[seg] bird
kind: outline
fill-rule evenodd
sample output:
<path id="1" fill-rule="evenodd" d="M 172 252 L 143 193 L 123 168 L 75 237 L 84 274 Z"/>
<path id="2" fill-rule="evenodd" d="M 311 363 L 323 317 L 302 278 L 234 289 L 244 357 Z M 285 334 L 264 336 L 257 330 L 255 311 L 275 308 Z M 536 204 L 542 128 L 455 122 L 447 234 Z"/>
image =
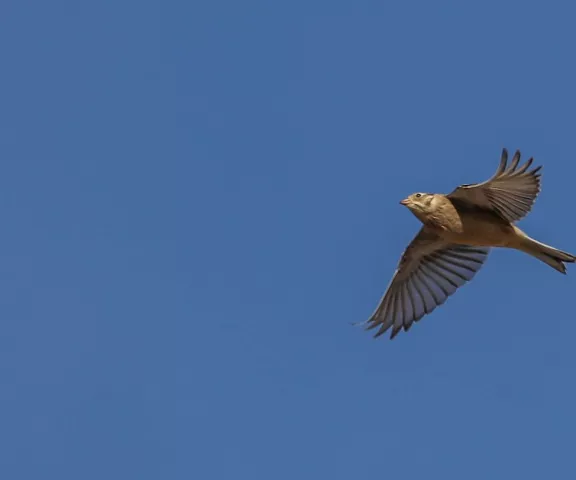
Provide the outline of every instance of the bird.
<path id="1" fill-rule="evenodd" d="M 481 183 L 460 185 L 449 194 L 429 193 L 414 193 L 399 202 L 412 212 L 423 225 L 403 253 L 391 280 L 377 307 L 369 319 L 364 322 L 367 330 L 379 328 L 373 337 L 378 337 L 390 329 L 390 339 L 394 339 L 401 330 L 408 331 L 412 325 L 441 305 L 459 288 L 471 280 L 484 264 L 492 247 L 515 249 L 535 257 L 561 273 L 566 275 L 566 263 L 575 263 L 576 256 L 532 239 L 514 224 L 529 213 L 541 189 L 541 166 L 530 169 L 533 162 L 532 157 L 519 167 L 521 154 L 518 149 L 508 164 L 508 150 L 503 148 L 499 166 L 491 178 Z"/>

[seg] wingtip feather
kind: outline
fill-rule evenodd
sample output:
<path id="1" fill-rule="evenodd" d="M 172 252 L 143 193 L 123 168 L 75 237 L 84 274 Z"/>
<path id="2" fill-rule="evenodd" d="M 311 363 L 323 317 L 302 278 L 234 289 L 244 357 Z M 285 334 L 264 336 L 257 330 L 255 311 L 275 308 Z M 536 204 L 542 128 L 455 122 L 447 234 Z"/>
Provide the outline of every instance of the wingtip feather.
<path id="1" fill-rule="evenodd" d="M 514 172 L 520 162 L 521 154 L 520 150 L 516 150 L 511 162 L 505 173 L 510 174 Z"/>

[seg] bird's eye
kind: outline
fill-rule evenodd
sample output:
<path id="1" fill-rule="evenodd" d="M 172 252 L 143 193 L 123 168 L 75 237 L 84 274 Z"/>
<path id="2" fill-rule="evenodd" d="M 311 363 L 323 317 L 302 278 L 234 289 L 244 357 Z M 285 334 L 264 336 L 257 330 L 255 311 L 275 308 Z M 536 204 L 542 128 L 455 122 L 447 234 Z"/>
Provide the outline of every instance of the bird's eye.
<path id="1" fill-rule="evenodd" d="M 422 195 L 419 193 L 418 192 L 415 196 L 416 198 L 420 198 Z"/>

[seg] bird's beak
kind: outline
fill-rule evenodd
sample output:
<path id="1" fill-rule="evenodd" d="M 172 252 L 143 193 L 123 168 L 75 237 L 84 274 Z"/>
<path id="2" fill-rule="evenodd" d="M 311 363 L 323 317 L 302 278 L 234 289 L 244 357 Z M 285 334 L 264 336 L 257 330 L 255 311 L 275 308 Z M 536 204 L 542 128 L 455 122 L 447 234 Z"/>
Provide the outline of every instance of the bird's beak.
<path id="1" fill-rule="evenodd" d="M 409 200 L 407 198 L 400 201 L 401 206 L 402 205 L 407 206 L 409 202 Z"/>

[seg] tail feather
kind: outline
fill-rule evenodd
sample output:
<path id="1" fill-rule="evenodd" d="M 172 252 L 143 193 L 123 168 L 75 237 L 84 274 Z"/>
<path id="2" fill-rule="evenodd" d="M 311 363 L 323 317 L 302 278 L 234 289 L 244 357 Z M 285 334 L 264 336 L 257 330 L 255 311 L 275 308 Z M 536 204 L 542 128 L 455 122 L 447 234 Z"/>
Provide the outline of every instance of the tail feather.
<path id="1" fill-rule="evenodd" d="M 526 235 L 520 249 L 526 253 L 527 253 L 542 261 L 561 273 L 566 274 L 566 268 L 565 263 L 572 263 L 576 262 L 576 256 L 573 255 L 537 241 L 527 236 Z"/>

